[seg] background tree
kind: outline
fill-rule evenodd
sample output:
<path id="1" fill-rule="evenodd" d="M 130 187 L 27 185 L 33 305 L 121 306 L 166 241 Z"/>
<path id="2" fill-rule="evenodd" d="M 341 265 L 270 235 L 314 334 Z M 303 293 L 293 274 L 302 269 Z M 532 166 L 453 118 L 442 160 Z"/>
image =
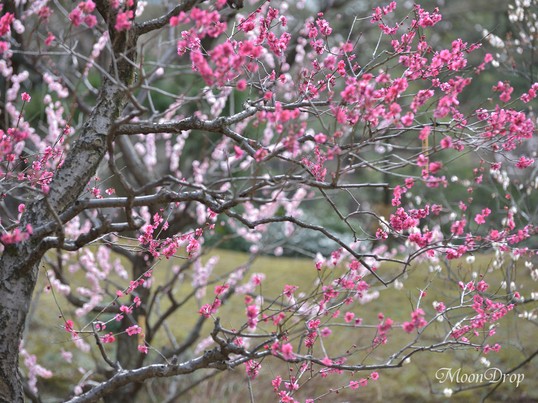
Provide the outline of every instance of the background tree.
<path id="1" fill-rule="evenodd" d="M 516 204 L 530 197 L 536 183 L 522 173 L 535 169 L 532 152 L 524 147 L 535 132 L 532 108 L 538 85 L 528 81 L 519 93 L 503 78 L 492 82 L 489 98 L 474 106 L 465 91 L 475 81 L 498 74 L 489 65 L 501 58 L 480 50 L 480 44 L 455 38 L 448 46 L 429 34 L 442 19 L 438 11 L 392 4 L 376 8 L 368 17 L 343 18 L 343 2 L 287 3 L 183 1 L 163 10 L 140 1 L 85 1 L 77 3 L 7 2 L 0 18 L 2 94 L 2 256 L 0 260 L 0 399 L 20 402 L 24 394 L 38 402 L 37 377 L 52 377 L 32 353 L 31 334 L 23 334 L 39 272 L 44 274 L 57 311 L 56 338 L 65 333 L 78 354 L 62 348 L 62 356 L 86 369 L 81 379 L 55 395 L 75 401 L 130 401 L 137 393 L 157 393 L 160 400 L 172 400 L 224 370 L 244 366 L 249 386 L 271 358 L 288 364 L 268 377 L 277 400 L 318 399 L 329 393 L 352 391 L 378 379 L 379 371 L 400 368 L 412 355 L 467 348 L 481 356 L 500 349 L 503 339 L 495 340 L 495 328 L 504 316 L 535 320 L 513 278 L 519 265 L 534 274 L 533 212 Z M 273 272 L 250 273 L 255 260 L 264 254 L 309 254 L 315 260 L 301 284 L 290 283 Z M 360 308 L 378 297 L 391 300 L 420 262 L 433 270 L 427 281 L 412 295 L 400 319 Z M 490 265 L 472 277 L 451 265 L 482 251 L 495 252 Z M 231 267 L 218 267 L 219 245 L 247 248 L 251 256 Z M 442 281 L 445 300 L 424 302 L 434 281 Z M 152 392 L 144 381 L 181 375 Z M 331 386 L 322 391 L 302 390 L 313 381 L 321 385 L 329 377 Z M 347 346 L 331 341 L 339 335 L 360 340 Z M 522 348 L 525 364 L 538 353 Z M 321 235 L 304 246 L 305 233 Z M 24 360 L 22 384 L 17 351 Z"/>

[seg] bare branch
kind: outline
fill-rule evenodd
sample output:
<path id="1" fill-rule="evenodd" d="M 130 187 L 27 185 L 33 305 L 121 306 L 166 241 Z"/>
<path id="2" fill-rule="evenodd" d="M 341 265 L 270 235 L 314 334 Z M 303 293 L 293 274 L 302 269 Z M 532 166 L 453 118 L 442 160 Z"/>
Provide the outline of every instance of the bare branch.
<path id="1" fill-rule="evenodd" d="M 257 144 L 257 142 L 240 135 L 229 128 L 229 126 L 237 123 L 255 114 L 259 109 L 251 105 L 243 111 L 229 117 L 221 117 L 211 120 L 202 120 L 196 116 L 192 116 L 181 120 L 162 123 L 145 122 L 141 122 L 122 124 L 115 128 L 114 133 L 117 135 L 130 135 L 156 133 L 179 133 L 189 130 L 202 130 L 221 133 L 232 139 L 245 148 L 250 155 L 254 155 L 255 151 L 252 146 Z"/>
<path id="2" fill-rule="evenodd" d="M 56 237 L 48 237 L 44 238 L 43 243 L 47 245 L 50 249 L 54 247 L 69 251 L 76 251 L 106 234 L 113 233 L 118 233 L 139 228 L 144 224 L 139 220 L 138 220 L 137 227 L 133 227 L 130 223 L 111 223 L 105 222 L 100 226 L 96 227 L 92 227 L 88 233 L 80 235 L 76 240 L 70 241 L 64 241 L 63 239 Z"/>
<path id="3" fill-rule="evenodd" d="M 108 380 L 93 388 L 89 391 L 68 401 L 68 403 L 78 403 L 95 402 L 102 397 L 123 386 L 135 382 L 142 382 L 150 378 L 163 377 L 168 377 L 188 374 L 203 368 L 211 368 L 222 369 L 226 367 L 224 364 L 227 358 L 217 347 L 204 353 L 203 355 L 183 363 L 175 365 L 161 364 L 155 364 L 132 370 L 120 370 Z"/>
<path id="4" fill-rule="evenodd" d="M 113 369 L 117 370 L 121 370 L 121 367 L 118 362 L 114 362 L 109 358 L 107 353 L 106 352 L 99 336 L 95 328 L 95 324 L 93 322 L 92 324 L 92 329 L 95 340 L 101 354 L 101 355 L 107 364 L 108 363 Z"/>
<path id="5" fill-rule="evenodd" d="M 169 23 L 171 18 L 178 15 L 182 12 L 188 11 L 196 5 L 206 0 L 184 0 L 182 3 L 173 8 L 170 12 L 158 18 L 153 19 L 137 24 L 135 27 L 136 32 L 139 36 L 150 32 L 162 28 Z"/>

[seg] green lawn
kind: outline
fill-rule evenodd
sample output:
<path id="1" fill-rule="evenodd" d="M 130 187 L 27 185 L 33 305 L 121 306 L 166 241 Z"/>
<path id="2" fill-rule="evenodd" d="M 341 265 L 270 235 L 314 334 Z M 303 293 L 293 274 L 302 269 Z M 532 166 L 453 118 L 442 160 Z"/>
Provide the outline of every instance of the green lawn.
<path id="1" fill-rule="evenodd" d="M 418 353 L 402 368 L 380 371 L 380 380 L 357 390 L 343 389 L 327 394 L 321 401 L 347 402 L 372 401 L 477 401 L 483 392 L 483 388 L 455 394 L 449 399 L 443 395 L 444 388 L 458 389 L 456 384 L 439 384 L 435 377 L 436 371 L 443 367 L 462 368 L 462 373 L 480 373 L 487 368 L 478 362 L 481 356 L 473 350 L 454 350 L 441 353 Z M 60 359 L 59 351 L 73 349 L 67 333 L 61 328 L 60 307 L 67 318 L 74 318 L 73 311 L 61 295 L 41 292 L 47 281 L 43 271 L 36 293 L 30 324 L 26 332 L 26 345 L 30 353 L 37 354 L 40 364 L 55 371 L 54 379 L 39 382 L 47 401 L 58 401 L 48 396 L 65 396 L 65 387 L 84 376 L 75 369 L 81 366 L 92 369 L 91 355 L 74 353 L 73 365 L 66 364 Z M 409 320 L 410 308 L 416 306 L 419 290 L 427 289 L 421 306 L 427 311 L 427 320 L 433 313 L 432 302 L 440 299 L 448 305 L 455 294 L 447 293 L 446 282 L 430 271 L 425 263 L 411 268 L 402 288 L 374 286 L 381 293 L 379 298 L 354 310 L 367 324 L 377 324 L 377 313 L 382 312 L 398 323 Z M 522 361 L 538 347 L 535 336 L 536 326 L 516 317 L 524 310 L 536 309 L 534 302 L 516 309 L 503 318 L 495 336 L 489 343 L 505 340 L 499 353 L 490 353 L 487 357 L 493 367 L 506 371 Z M 279 295 L 285 283 L 299 285 L 299 291 L 308 292 L 317 274 L 312 262 L 305 259 L 261 257 L 254 262 L 250 272 L 266 273 L 262 291 L 264 295 Z M 249 401 L 249 393 L 243 367 L 231 372 L 220 374 L 190 392 L 188 396 L 176 401 L 202 402 Z M 538 392 L 534 386 L 538 384 L 538 358 L 516 371 L 525 375 L 523 383 L 517 388 L 510 382 L 503 383 L 496 391 L 491 401 L 538 401 Z M 365 329 L 338 327 L 331 336 L 323 339 L 326 350 L 335 354 L 353 346 L 369 346 L 375 332 L 371 329 Z M 285 375 L 289 370 L 280 361 L 264 359 L 262 375 L 251 383 L 256 402 L 275 402 L 276 398 L 269 381 L 277 374 Z M 379 363 L 414 337 L 407 334 L 398 326 L 389 333 L 389 343 L 374 350 L 366 349 L 353 355 L 354 362 Z M 453 279 L 469 280 L 473 271 L 482 276 L 491 284 L 499 284 L 508 270 L 488 271 L 492 256 L 478 256 L 473 265 L 457 262 L 452 265 Z M 300 400 L 325 394 L 331 388 L 338 388 L 364 375 L 358 374 L 314 379 L 305 383 L 296 396 Z M 170 323 L 174 335 L 180 342 L 198 318 L 198 307 L 193 301 L 176 313 Z M 218 312 L 225 328 L 239 328 L 245 319 L 244 296 L 236 296 Z M 248 255 L 219 249 L 219 259 L 212 279 L 248 262 Z M 526 269 L 520 265 L 510 271 L 522 295 L 527 296 L 536 288 Z M 437 342 L 441 333 L 446 330 L 447 323 L 435 323 L 424 333 L 421 345 Z M 170 276 L 171 261 L 161 261 L 154 271 L 156 283 Z M 165 386 L 167 381 L 151 381 L 151 389 L 157 391 Z M 191 289 L 189 280 L 177 290 L 177 295 L 185 294 Z M 167 341 L 163 332 L 153 343 L 156 349 Z M 379 271 L 396 271 L 397 267 L 386 264 Z M 83 286 L 85 279 L 81 274 L 75 277 Z M 207 290 L 206 303 L 212 296 L 212 287 Z M 150 397 L 140 397 L 142 402 Z"/>

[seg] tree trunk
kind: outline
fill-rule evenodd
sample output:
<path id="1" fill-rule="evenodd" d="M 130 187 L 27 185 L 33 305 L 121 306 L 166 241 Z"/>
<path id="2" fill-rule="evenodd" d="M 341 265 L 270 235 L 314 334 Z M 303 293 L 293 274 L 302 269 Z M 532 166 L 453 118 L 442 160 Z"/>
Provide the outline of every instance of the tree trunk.
<path id="1" fill-rule="evenodd" d="M 32 294 L 37 277 L 37 267 L 32 268 L 27 275 L 18 276 L 16 271 L 9 269 L 17 265 L 17 256 L 7 247 L 3 254 L 0 275 L 0 402 L 6 402 L 10 403 L 23 402 L 23 391 L 18 372 L 18 353 L 27 313 L 29 310 Z"/>
<path id="2" fill-rule="evenodd" d="M 18 371 L 18 351 L 38 272 L 40 260 L 46 250 L 46 245 L 42 242 L 45 236 L 53 235 L 57 228 L 45 233 L 38 228 L 56 223 L 52 210 L 58 215 L 76 201 L 89 181 L 95 173 L 107 150 L 107 137 L 113 124 L 121 114 L 127 98 L 126 88 L 133 83 L 137 35 L 131 31 L 119 33 L 110 28 L 112 44 L 116 60 L 110 70 L 110 74 L 115 80 L 104 78 L 96 104 L 83 128 L 79 137 L 70 149 L 62 166 L 56 171 L 48 194 L 27 206 L 27 211 L 20 220 L 23 231 L 28 223 L 36 232 L 27 240 L 14 245 L 6 245 L 0 260 L 0 402 L 20 402 L 24 400 L 22 386 Z"/>

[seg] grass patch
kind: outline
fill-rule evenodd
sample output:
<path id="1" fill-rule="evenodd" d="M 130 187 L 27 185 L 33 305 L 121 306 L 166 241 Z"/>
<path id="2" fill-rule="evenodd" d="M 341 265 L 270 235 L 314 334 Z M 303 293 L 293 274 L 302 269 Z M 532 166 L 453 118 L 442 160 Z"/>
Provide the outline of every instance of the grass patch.
<path id="1" fill-rule="evenodd" d="M 442 353 L 425 352 L 414 355 L 409 363 L 398 369 L 381 370 L 379 380 L 357 390 L 339 388 L 368 374 L 329 375 L 326 379 L 317 378 L 305 383 L 294 397 L 302 401 L 308 397 L 325 396 L 321 401 L 355 402 L 366 401 L 447 401 L 464 402 L 478 400 L 484 392 L 484 387 L 453 395 L 449 400 L 443 393 L 444 388 L 458 389 L 459 385 L 449 382 L 440 385 L 434 376 L 440 368 L 462 369 L 461 373 L 481 373 L 487 369 L 480 361 L 482 355 L 472 350 L 447 350 Z M 457 296 L 453 286 L 447 287 L 447 281 L 458 282 L 482 277 L 492 285 L 508 280 L 515 282 L 522 295 L 529 295 L 535 285 L 524 267 L 515 265 L 491 271 L 492 256 L 481 255 L 470 265 L 461 260 L 443 268 L 442 277 L 450 273 L 450 281 L 440 277 L 439 273 L 430 271 L 427 264 L 418 264 L 410 268 L 403 288 L 373 286 L 380 294 L 378 298 L 353 310 L 366 323 L 376 325 L 379 311 L 399 324 L 409 319 L 409 311 L 416 306 L 420 290 L 427 292 L 421 303 L 428 320 L 433 313 L 432 301 L 443 301 L 449 306 Z M 93 351 L 86 355 L 75 351 L 71 365 L 61 360 L 61 350 L 74 350 L 69 336 L 62 327 L 61 310 L 67 318 L 74 318 L 74 311 L 63 297 L 42 291 L 48 281 L 42 272 L 33 305 L 31 320 L 26 331 L 26 349 L 38 357 L 38 363 L 55 371 L 54 379 L 40 381 L 41 390 L 48 401 L 56 401 L 70 392 L 65 388 L 87 375 L 78 367 L 93 368 L 93 359 L 103 364 Z M 517 365 L 538 347 L 535 336 L 536 328 L 532 322 L 517 318 L 522 311 L 536 308 L 536 302 L 516 308 L 503 318 L 489 344 L 502 343 L 501 351 L 486 356 L 491 365 L 505 372 Z M 250 273 L 264 273 L 266 277 L 261 290 L 264 295 L 275 296 L 280 295 L 285 284 L 299 285 L 297 293 L 309 291 L 318 273 L 310 259 L 260 257 L 253 263 Z M 249 401 L 249 389 L 243 367 L 218 375 L 205 382 L 180 399 L 192 402 Z M 337 327 L 331 336 L 323 339 L 323 345 L 330 356 L 357 347 L 368 347 L 375 334 L 375 328 Z M 505 382 L 496 390 L 491 401 L 537 401 L 538 393 L 533 386 L 538 383 L 536 360 L 515 371 L 526 376 L 517 389 L 513 383 Z M 415 337 L 396 326 L 389 334 L 389 343 L 373 350 L 369 348 L 357 349 L 348 363 L 359 364 L 380 363 Z M 251 389 L 257 403 L 278 401 L 269 381 L 277 374 L 284 375 L 297 369 L 277 360 L 266 359 L 262 363 L 263 368 L 260 377 L 251 382 Z M 170 328 L 177 341 L 184 340 L 198 319 L 199 302 L 191 300 L 171 317 Z M 242 295 L 235 295 L 219 312 L 224 328 L 237 329 L 245 322 L 245 306 Z M 219 259 L 211 278 L 217 278 L 248 262 L 248 255 L 232 251 L 218 250 Z M 449 326 L 446 322 L 437 322 L 428 327 L 421 339 L 421 345 L 438 342 Z M 162 261 L 154 268 L 155 286 L 172 275 L 172 261 Z M 168 388 L 171 380 L 153 380 L 146 383 L 153 393 L 159 394 Z M 175 297 L 180 298 L 193 290 L 187 275 L 185 282 L 175 290 Z M 170 343 L 164 331 L 152 343 L 157 350 Z M 389 263 L 379 269 L 379 273 L 394 272 L 400 268 Z M 213 299 L 212 287 L 208 287 L 203 303 L 209 302 Z M 213 324 L 207 323 L 202 332 L 202 337 L 208 335 Z M 186 378 L 184 385 L 206 372 L 202 372 Z M 143 391 L 138 401 L 148 401 L 150 395 Z M 80 272 L 75 280 L 84 286 L 84 277 Z M 270 331 L 271 326 L 261 323 L 260 328 Z M 167 302 L 163 301 L 161 311 L 167 308 Z M 467 388 L 474 384 L 460 385 Z"/>

